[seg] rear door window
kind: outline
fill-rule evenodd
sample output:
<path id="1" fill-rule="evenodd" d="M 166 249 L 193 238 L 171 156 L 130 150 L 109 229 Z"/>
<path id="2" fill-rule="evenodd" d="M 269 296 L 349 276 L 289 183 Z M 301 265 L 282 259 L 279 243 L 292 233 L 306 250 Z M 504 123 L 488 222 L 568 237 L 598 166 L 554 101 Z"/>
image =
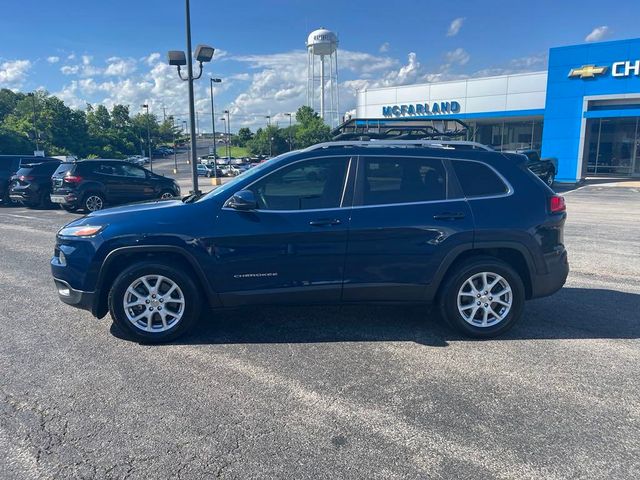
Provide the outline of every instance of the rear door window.
<path id="1" fill-rule="evenodd" d="M 72 170 L 75 165 L 74 163 L 63 163 L 58 166 L 53 175 L 54 176 L 65 176 L 68 172 Z"/>
<path id="2" fill-rule="evenodd" d="M 472 161 L 452 160 L 451 162 L 461 187 L 464 193 L 467 198 L 494 196 L 502 195 L 508 193 L 509 189 L 503 180 L 497 175 L 495 171 L 488 166 L 480 162 Z"/>
<path id="3" fill-rule="evenodd" d="M 441 160 L 439 159 L 412 157 L 364 157 L 362 166 L 363 176 L 357 196 L 356 204 L 363 205 L 379 205 L 423 202 L 447 200 L 448 195 L 448 183 L 447 172 Z"/>

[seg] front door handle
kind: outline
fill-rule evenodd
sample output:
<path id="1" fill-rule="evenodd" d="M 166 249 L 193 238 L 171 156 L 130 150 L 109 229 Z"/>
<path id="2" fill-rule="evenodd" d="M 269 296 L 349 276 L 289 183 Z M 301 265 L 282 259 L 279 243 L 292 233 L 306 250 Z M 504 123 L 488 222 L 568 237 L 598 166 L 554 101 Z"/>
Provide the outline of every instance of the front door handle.
<path id="1" fill-rule="evenodd" d="M 318 220 L 313 220 L 308 223 L 312 226 L 332 226 L 341 224 L 341 221 L 338 219 L 316 219 Z"/>
<path id="2" fill-rule="evenodd" d="M 466 215 L 462 212 L 444 212 L 439 214 L 435 214 L 433 217 L 434 220 L 453 220 L 464 219 Z"/>

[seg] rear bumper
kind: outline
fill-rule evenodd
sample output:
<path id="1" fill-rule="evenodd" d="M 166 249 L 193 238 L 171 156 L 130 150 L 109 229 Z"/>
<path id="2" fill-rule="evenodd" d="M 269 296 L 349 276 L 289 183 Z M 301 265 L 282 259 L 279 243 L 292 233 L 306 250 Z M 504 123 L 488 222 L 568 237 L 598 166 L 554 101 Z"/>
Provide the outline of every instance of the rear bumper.
<path id="1" fill-rule="evenodd" d="M 78 200 L 77 196 L 72 193 L 67 194 L 51 194 L 50 199 L 52 203 L 67 206 L 74 206 L 77 204 Z"/>
<path id="2" fill-rule="evenodd" d="M 62 302 L 75 307 L 92 312 L 95 294 L 94 292 L 89 292 L 73 289 L 68 283 L 63 280 L 54 278 L 54 283 L 59 297 Z"/>
<path id="3" fill-rule="evenodd" d="M 9 192 L 9 198 L 13 201 L 28 203 L 37 202 L 37 196 L 32 190 L 28 189 L 11 189 Z"/>
<path id="4" fill-rule="evenodd" d="M 538 298 L 550 295 L 558 291 L 565 284 L 569 271 L 568 256 L 566 250 L 564 249 L 556 253 L 545 255 L 545 259 L 548 273 L 534 275 L 532 279 L 532 294 L 531 298 Z"/>

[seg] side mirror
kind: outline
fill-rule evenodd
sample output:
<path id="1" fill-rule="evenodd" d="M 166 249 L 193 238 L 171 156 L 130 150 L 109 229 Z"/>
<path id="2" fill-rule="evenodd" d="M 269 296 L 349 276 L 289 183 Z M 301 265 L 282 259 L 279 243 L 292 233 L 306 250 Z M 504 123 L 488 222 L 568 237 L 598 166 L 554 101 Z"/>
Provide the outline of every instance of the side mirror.
<path id="1" fill-rule="evenodd" d="M 232 208 L 236 210 L 243 211 L 248 211 L 257 209 L 258 205 L 255 196 L 254 192 L 250 190 L 242 190 L 235 193 L 227 203 L 227 207 Z"/>

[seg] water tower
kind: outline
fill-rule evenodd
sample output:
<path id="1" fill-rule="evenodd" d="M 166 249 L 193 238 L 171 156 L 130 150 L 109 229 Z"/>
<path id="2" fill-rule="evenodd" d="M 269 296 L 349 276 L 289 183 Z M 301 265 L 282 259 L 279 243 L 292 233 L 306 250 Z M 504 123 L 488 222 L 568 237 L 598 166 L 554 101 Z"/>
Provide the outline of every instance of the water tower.
<path id="1" fill-rule="evenodd" d="M 338 41 L 337 36 L 333 31 L 321 28 L 310 33 L 306 43 L 308 54 L 308 70 L 307 105 L 317 111 L 326 123 L 333 127 L 338 125 L 339 118 L 338 114 L 339 110 L 338 103 L 337 51 Z M 328 87 L 328 97 L 326 95 Z"/>

